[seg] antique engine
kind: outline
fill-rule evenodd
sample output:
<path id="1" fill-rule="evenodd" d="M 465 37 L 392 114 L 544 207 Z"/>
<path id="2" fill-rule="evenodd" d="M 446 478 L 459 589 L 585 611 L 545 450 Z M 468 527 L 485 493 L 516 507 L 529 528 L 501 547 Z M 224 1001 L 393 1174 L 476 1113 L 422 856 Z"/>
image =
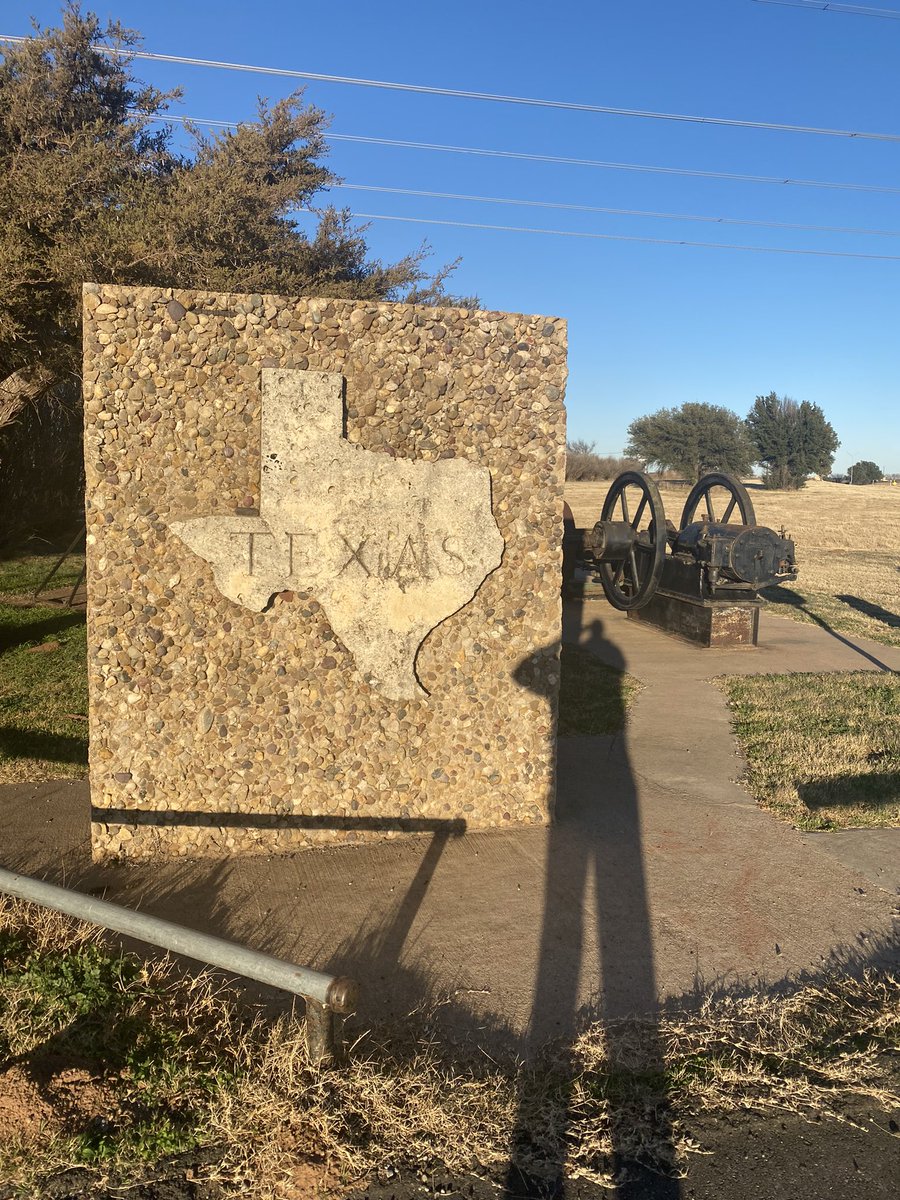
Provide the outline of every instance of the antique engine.
<path id="1" fill-rule="evenodd" d="M 598 577 L 604 593 L 612 606 L 676 634 L 707 645 L 757 644 L 759 589 L 797 578 L 793 543 L 785 534 L 757 525 L 753 505 L 745 486 L 731 476 L 716 473 L 705 476 L 688 494 L 678 529 L 666 519 L 658 487 L 646 474 L 630 470 L 617 477 L 606 496 L 599 521 L 590 529 L 576 529 L 573 521 L 567 521 L 564 542 L 564 576 L 571 591 L 577 565 Z"/>

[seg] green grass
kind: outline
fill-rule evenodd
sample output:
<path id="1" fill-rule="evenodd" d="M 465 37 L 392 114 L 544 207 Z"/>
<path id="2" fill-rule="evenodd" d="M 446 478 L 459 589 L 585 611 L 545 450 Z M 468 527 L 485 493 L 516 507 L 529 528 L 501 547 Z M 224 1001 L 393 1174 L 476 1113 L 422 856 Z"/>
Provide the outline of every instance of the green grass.
<path id="1" fill-rule="evenodd" d="M 41 585 L 59 557 L 57 553 L 24 555 L 0 562 L 0 595 L 31 595 L 37 587 Z M 51 589 L 73 588 L 84 565 L 84 554 L 69 556 L 47 586 Z"/>
<path id="2" fill-rule="evenodd" d="M 0 604 L 0 782 L 34 781 L 50 777 L 80 777 L 86 774 L 88 741 L 85 613 L 44 606 L 23 608 Z"/>
<path id="3" fill-rule="evenodd" d="M 860 672 L 849 674 L 810 674 L 731 677 L 721 681 L 733 713 L 734 729 L 748 764 L 745 783 L 762 806 L 807 831 L 857 827 L 894 827 L 900 825 L 900 674 Z"/>
<path id="4" fill-rule="evenodd" d="M 242 1027 L 227 1004 L 222 1011 L 209 981 L 179 977 L 164 960 L 144 961 L 97 939 L 96 931 L 45 911 L 0 898 L 0 1079 L 10 1066 L 23 1070 L 27 1079 L 44 1080 L 43 1095 L 54 1101 L 51 1126 L 36 1133 L 24 1125 L 19 1136 L 0 1148 L 0 1180 L 35 1183 L 30 1171 L 38 1161 L 46 1172 L 73 1163 L 123 1169 L 196 1147 L 209 1140 L 210 1105 L 232 1090 L 244 1067 Z M 74 1070 L 91 1092 L 88 1106 L 73 1106 L 56 1088 L 55 1079 Z"/>
<path id="5" fill-rule="evenodd" d="M 574 646 L 562 645 L 558 736 L 609 735 L 617 733 L 624 727 L 628 707 L 640 689 L 640 683 L 626 673 L 605 664 L 587 650 Z"/>

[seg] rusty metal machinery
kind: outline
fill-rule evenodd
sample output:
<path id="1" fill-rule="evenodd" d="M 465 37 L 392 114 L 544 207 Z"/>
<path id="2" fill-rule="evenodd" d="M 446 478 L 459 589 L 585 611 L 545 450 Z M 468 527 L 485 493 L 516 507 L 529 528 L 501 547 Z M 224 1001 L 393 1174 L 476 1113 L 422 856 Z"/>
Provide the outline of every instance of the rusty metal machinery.
<path id="1" fill-rule="evenodd" d="M 599 521 L 590 529 L 576 529 L 573 519 L 566 522 L 563 569 L 570 589 L 577 565 L 598 577 L 605 596 L 613 606 L 703 645 L 756 642 L 760 589 L 797 578 L 793 543 L 785 534 L 757 525 L 753 505 L 745 486 L 731 476 L 717 473 L 705 476 L 688 494 L 678 529 L 666 517 L 657 485 L 644 473 L 629 470 L 616 477 L 604 501 Z M 740 612 L 750 615 L 742 621 Z"/>

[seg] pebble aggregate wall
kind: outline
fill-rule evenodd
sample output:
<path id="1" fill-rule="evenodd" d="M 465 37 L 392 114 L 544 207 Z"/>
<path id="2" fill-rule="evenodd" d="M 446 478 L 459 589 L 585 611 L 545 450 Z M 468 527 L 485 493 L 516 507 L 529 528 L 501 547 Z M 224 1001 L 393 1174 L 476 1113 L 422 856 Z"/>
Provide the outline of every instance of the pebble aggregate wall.
<path id="1" fill-rule="evenodd" d="M 463 823 L 472 828 L 546 822 L 552 813 L 558 690 L 566 333 L 562 319 L 383 303 L 84 285 L 84 376 L 87 492 L 92 836 L 95 858 L 243 853 Z M 501 566 L 487 577 L 472 601 L 431 630 L 415 664 L 426 698 L 393 701 L 366 683 L 311 592 L 280 592 L 267 612 L 255 613 L 228 600 L 215 587 L 210 566 L 171 533 L 168 522 L 255 508 L 259 501 L 261 373 L 263 367 L 334 372 L 344 375 L 347 441 L 391 456 L 429 461 L 456 456 L 491 469 L 493 513 L 505 543 Z"/>

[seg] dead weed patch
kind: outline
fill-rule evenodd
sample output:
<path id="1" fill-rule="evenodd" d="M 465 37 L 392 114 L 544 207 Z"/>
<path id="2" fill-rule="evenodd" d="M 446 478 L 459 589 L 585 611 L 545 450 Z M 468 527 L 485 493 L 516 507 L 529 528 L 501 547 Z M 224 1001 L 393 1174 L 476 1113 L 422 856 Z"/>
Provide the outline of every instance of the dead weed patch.
<path id="1" fill-rule="evenodd" d="M 103 946 L 91 929 L 23 904 L 0 901 L 4 970 L 0 999 L 0 1094 L 39 1138 L 0 1139 L 0 1177 L 28 1195 L 39 1195 L 43 1180 L 76 1164 L 125 1187 L 147 1163 L 192 1146 L 216 1147 L 201 1174 L 247 1197 L 285 1197 L 314 1185 L 343 1191 L 355 1183 L 410 1172 L 429 1178 L 502 1177 L 511 1163 L 532 1177 L 567 1175 L 609 1186 L 615 1161 L 629 1157 L 666 1173 L 683 1175 L 688 1155 L 701 1150 L 688 1133 L 691 1115 L 706 1110 L 776 1111 L 848 1122 L 847 1103 L 862 1097 L 886 1113 L 900 1106 L 896 1053 L 900 1031 L 900 979 L 882 971 L 797 988 L 790 994 L 710 997 L 698 1011 L 665 1013 L 659 1020 L 589 1025 L 571 1046 L 551 1046 L 527 1065 L 518 1060 L 511 1037 L 502 1050 L 456 1045 L 439 1036 L 426 1014 L 414 1014 L 399 1028 L 373 1028 L 358 1037 L 343 1067 L 310 1062 L 301 1022 L 287 1015 L 274 1020 L 249 1012 L 236 991 L 180 975 L 164 960 L 145 962 Z M 41 980 L 83 969 L 85 947 L 99 947 L 106 965 L 79 1016 L 60 1008 Z M 75 1084 L 78 1070 L 98 1088 L 87 1104 L 62 1103 L 62 1090 Z M 84 1040 L 96 1010 L 103 1011 L 105 1034 Z M 102 980 L 114 977 L 114 1023 Z M 123 1057 L 122 1023 L 131 1020 L 123 1046 L 150 1051 Z"/>

